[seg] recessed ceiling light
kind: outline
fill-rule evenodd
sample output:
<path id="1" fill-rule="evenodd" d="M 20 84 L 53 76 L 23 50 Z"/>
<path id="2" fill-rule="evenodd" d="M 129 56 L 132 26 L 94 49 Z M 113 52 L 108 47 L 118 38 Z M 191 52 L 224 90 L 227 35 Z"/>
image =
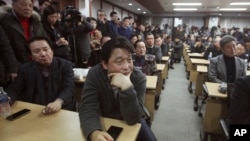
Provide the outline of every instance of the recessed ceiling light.
<path id="1" fill-rule="evenodd" d="M 139 11 L 142 9 L 138 8 L 136 9 Z"/>
<path id="2" fill-rule="evenodd" d="M 130 4 L 130 6 L 134 4 L 130 3 L 128 3 L 129 6 Z"/>
<path id="3" fill-rule="evenodd" d="M 144 12 L 141 13 L 146 14 L 145 10 Z"/>
<path id="4" fill-rule="evenodd" d="M 198 6 L 203 4 L 201 3 L 172 3 L 172 5 L 181 6 Z"/>
<path id="5" fill-rule="evenodd" d="M 234 3 L 230 3 L 230 5 L 250 5 L 250 2 L 232 2 Z"/>
<path id="6" fill-rule="evenodd" d="M 177 11 L 197 11 L 199 9 L 195 8 L 175 8 L 172 10 Z"/>
<path id="7" fill-rule="evenodd" d="M 246 8 L 221 8 L 218 10 L 223 11 L 246 11 L 248 9 Z"/>

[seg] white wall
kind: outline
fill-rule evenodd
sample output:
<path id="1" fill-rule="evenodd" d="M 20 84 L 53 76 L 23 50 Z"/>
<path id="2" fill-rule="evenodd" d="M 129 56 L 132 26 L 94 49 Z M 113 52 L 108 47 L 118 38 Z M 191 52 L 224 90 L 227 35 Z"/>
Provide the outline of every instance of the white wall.
<path id="1" fill-rule="evenodd" d="M 221 28 L 225 27 L 225 28 L 229 29 L 227 28 L 232 28 L 233 26 L 235 27 L 239 27 L 241 32 L 242 30 L 243 32 L 243 28 L 250 28 L 250 18 L 234 17 L 221 17 L 220 20 L 220 24 Z"/>
<path id="2" fill-rule="evenodd" d="M 91 16 L 90 15 L 89 10 L 89 0 L 79 0 L 79 10 L 81 13 L 83 15 L 87 17 Z"/>

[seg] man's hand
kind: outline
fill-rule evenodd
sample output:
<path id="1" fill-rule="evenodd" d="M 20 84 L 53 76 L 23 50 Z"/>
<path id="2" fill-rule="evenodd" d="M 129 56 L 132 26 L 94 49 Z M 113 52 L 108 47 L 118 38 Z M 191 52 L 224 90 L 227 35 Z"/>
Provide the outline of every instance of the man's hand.
<path id="1" fill-rule="evenodd" d="M 113 139 L 108 133 L 103 131 L 96 130 L 94 131 L 90 134 L 90 137 L 91 141 L 113 141 Z"/>
<path id="2" fill-rule="evenodd" d="M 8 73 L 7 76 L 7 81 L 12 81 L 10 82 L 14 81 L 17 76 L 17 73 Z"/>
<path id="3" fill-rule="evenodd" d="M 42 110 L 43 114 L 52 114 L 57 112 L 62 108 L 63 100 L 59 98 L 57 99 L 53 102 L 48 104 L 43 110 L 43 112 Z"/>
<path id="4" fill-rule="evenodd" d="M 66 40 L 62 37 L 63 38 L 61 38 L 56 41 L 56 45 L 59 46 L 63 45 L 67 46 L 68 45 L 68 41 Z"/>
<path id="5" fill-rule="evenodd" d="M 132 84 L 130 78 L 131 73 L 127 75 L 125 75 L 121 73 L 111 73 L 107 76 L 111 78 L 111 85 L 119 88 L 122 90 L 125 90 L 132 86 Z"/>

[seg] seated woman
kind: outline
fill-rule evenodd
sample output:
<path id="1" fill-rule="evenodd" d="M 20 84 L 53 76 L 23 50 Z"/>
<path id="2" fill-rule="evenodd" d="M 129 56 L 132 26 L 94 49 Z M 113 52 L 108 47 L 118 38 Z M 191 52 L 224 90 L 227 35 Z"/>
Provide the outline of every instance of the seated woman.
<path id="1" fill-rule="evenodd" d="M 150 54 L 146 54 L 146 47 L 144 42 L 140 40 L 139 40 L 135 42 L 135 49 L 134 60 L 133 58 L 134 65 L 135 67 L 140 69 L 145 75 L 155 75 L 153 74 L 157 73 L 156 62 L 155 56 Z"/>

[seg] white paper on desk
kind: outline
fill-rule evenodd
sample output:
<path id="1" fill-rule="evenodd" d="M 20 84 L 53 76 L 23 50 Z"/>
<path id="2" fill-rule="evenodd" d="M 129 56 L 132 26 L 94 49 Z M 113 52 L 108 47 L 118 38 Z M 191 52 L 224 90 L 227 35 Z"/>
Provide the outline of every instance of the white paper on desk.
<path id="1" fill-rule="evenodd" d="M 74 79 L 81 79 L 87 76 L 89 69 L 77 68 L 73 68 L 74 74 Z"/>

